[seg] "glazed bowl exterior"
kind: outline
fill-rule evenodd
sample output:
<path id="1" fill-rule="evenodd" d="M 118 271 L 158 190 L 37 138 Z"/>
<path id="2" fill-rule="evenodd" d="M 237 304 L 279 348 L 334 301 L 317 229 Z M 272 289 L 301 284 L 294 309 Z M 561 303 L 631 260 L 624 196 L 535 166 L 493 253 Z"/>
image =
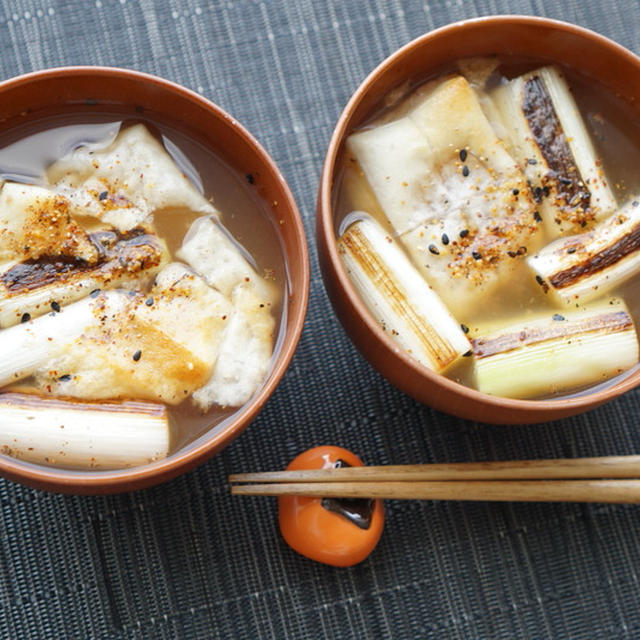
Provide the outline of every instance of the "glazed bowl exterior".
<path id="1" fill-rule="evenodd" d="M 249 175 L 258 195 L 266 204 L 287 265 L 288 294 L 284 303 L 284 327 L 274 361 L 267 379 L 253 398 L 229 419 L 163 460 L 134 468 L 112 471 L 72 471 L 31 464 L 0 454 L 0 475 L 30 486 L 66 493 L 100 494 L 135 490 L 166 481 L 199 465 L 231 442 L 258 414 L 280 381 L 293 355 L 303 326 L 308 297 L 309 277 L 308 252 L 304 230 L 295 201 L 284 179 L 272 160 L 250 133 L 222 109 L 196 93 L 166 80 L 139 72 L 108 67 L 66 67 L 35 72 L 0 82 L 0 132 L 7 132 L 54 110 L 117 110 L 118 115 L 164 123 L 200 142 L 241 175 Z"/>
<path id="2" fill-rule="evenodd" d="M 523 16 L 494 16 L 458 22 L 433 31 L 409 43 L 381 63 L 356 90 L 339 118 L 330 141 L 323 168 L 317 201 L 316 238 L 325 287 L 337 315 L 355 345 L 374 367 L 394 385 L 416 399 L 439 410 L 467 419 L 491 423 L 514 424 L 534 423 L 558 419 L 586 411 L 614 398 L 638 385 L 640 374 L 638 370 L 607 388 L 571 398 L 552 400 L 517 400 L 488 395 L 454 382 L 423 367 L 399 350 L 372 318 L 354 290 L 342 265 L 337 251 L 334 212 L 334 187 L 338 179 L 339 162 L 347 136 L 368 120 L 380 105 L 383 97 L 404 86 L 411 86 L 437 74 L 463 57 L 502 55 L 538 60 L 542 63 L 556 63 L 575 69 L 633 104 L 640 104 L 640 58 L 609 39 L 577 26 L 548 19 Z"/>

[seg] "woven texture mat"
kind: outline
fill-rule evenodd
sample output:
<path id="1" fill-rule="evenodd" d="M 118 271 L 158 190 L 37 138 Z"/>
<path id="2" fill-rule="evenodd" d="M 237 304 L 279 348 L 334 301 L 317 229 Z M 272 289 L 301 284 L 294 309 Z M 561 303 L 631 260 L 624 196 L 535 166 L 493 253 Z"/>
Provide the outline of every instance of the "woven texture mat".
<path id="1" fill-rule="evenodd" d="M 291 368 L 259 418 L 229 449 L 197 470 L 161 487 L 113 497 L 74 497 L 51 495 L 0 480 L 0 637 L 5 638 L 467 638 L 640 638 L 640 602 L 637 567 L 640 532 L 640 510 L 634 506 L 388 502 L 386 530 L 373 556 L 353 569 L 337 569 L 313 563 L 293 553 L 278 536 L 275 499 L 231 498 L 224 480 L 229 472 L 282 468 L 300 451 L 322 443 L 340 444 L 359 453 L 370 464 L 626 454 L 640 452 L 640 393 L 632 393 L 588 415 L 540 426 L 496 427 L 459 420 L 423 407 L 390 386 L 356 352 L 334 317 L 321 283 L 313 240 L 314 204 L 320 167 L 333 124 L 352 91 L 385 56 L 414 37 L 452 21 L 484 14 L 511 13 L 546 15 L 592 28 L 640 52 L 640 1 L 460 0 L 422 2 L 294 1 L 235 0 L 228 2 L 100 0 L 49 2 L 1 0 L 0 5 L 0 78 L 63 64 L 100 64 L 128 67 L 160 75 L 198 91 L 232 113 L 265 145 L 289 182 L 305 220 L 312 257 L 312 287 L 307 324 Z"/>

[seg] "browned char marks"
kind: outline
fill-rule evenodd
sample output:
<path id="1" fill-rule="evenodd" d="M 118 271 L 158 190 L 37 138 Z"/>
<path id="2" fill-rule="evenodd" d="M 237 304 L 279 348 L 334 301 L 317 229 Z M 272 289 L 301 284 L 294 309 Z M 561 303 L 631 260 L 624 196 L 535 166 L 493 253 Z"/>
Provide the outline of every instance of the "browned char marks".
<path id="1" fill-rule="evenodd" d="M 346 250 L 350 253 L 363 270 L 370 280 L 386 290 L 386 297 L 394 307 L 396 314 L 400 317 L 404 317 L 415 333 L 421 337 L 423 345 L 426 349 L 432 361 L 438 363 L 441 368 L 445 367 L 456 359 L 458 355 L 450 343 L 442 338 L 433 328 L 427 320 L 417 313 L 411 302 L 393 286 L 393 276 L 388 267 L 382 260 L 378 259 L 375 251 L 364 234 L 354 225 L 341 237 L 341 242 Z"/>
<path id="2" fill-rule="evenodd" d="M 577 321 L 558 321 L 540 328 L 523 328 L 522 330 L 503 334 L 489 339 L 477 338 L 472 340 L 473 351 L 476 358 L 484 358 L 500 353 L 514 350 L 525 346 L 586 333 L 612 333 L 626 330 L 634 326 L 630 315 L 625 311 L 613 311 Z"/>
<path id="3" fill-rule="evenodd" d="M 538 76 L 533 76 L 526 81 L 523 88 L 522 109 L 528 122 L 535 141 L 547 163 L 551 171 L 543 179 L 545 188 L 553 188 L 558 206 L 572 221 L 583 226 L 592 219 L 594 214 L 591 210 L 591 195 L 583 180 L 565 136 L 560 122 L 550 97 L 543 83 Z"/>
<path id="4" fill-rule="evenodd" d="M 611 266 L 628 255 L 640 249 L 640 224 L 636 224 L 631 230 L 618 240 L 594 255 L 589 255 L 582 261 L 565 270 L 558 272 L 547 278 L 554 288 L 559 289 L 570 286 L 582 279 L 586 278 Z"/>

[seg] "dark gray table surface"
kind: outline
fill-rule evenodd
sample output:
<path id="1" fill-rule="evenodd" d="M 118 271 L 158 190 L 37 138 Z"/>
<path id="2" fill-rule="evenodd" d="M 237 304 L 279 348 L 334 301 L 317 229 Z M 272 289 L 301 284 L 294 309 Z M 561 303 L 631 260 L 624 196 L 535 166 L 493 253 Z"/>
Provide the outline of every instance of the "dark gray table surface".
<path id="1" fill-rule="evenodd" d="M 606 3 L 595 0 L 356 1 L 172 0 L 0 1 L 0 79 L 46 67 L 70 64 L 101 64 L 135 68 L 168 78 L 196 90 L 228 110 L 265 145 L 289 182 L 304 218 L 312 256 L 312 283 L 308 320 L 293 364 L 261 415 L 229 449 L 193 472 L 170 483 L 140 492 L 110 497 L 53 496 L 0 479 L 0 636 L 4 638 L 607 638 L 640 638 L 638 566 L 640 511 L 636 506 L 406 502 L 388 502 L 385 534 L 374 554 L 358 567 L 340 570 L 311 562 L 293 553 L 279 537 L 274 499 L 231 499 L 224 481 L 229 471 L 279 469 L 304 448 L 325 443 L 341 444 L 376 464 L 624 454 L 640 452 L 639 415 L 640 393 L 634 392 L 586 415 L 546 425 L 502 427 L 467 422 L 441 414 L 406 397 L 374 372 L 355 350 L 334 317 L 321 282 L 313 239 L 314 205 L 320 167 L 333 124 L 354 88 L 385 56 L 414 37 L 452 21 L 484 14 L 517 13 L 551 16 L 592 28 L 640 52 L 640 1 Z"/>

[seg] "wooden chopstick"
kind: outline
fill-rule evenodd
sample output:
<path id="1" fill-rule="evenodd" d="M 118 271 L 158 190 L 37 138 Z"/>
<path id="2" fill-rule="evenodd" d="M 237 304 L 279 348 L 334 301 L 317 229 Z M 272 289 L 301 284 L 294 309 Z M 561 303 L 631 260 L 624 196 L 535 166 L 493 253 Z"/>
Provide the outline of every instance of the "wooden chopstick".
<path id="1" fill-rule="evenodd" d="M 233 474 L 229 476 L 229 483 L 250 482 L 267 483 L 278 482 L 374 482 L 468 480 L 526 480 L 628 478 L 640 478 L 640 455 L 597 457 L 566 459 L 560 459 L 420 464 L 413 465 L 346 467 L 334 469 L 324 469 Z"/>
<path id="2" fill-rule="evenodd" d="M 490 501 L 569 502 L 640 503 L 640 480 L 532 480 L 486 481 L 477 481 L 393 482 L 354 482 L 263 484 L 235 485 L 230 488 L 233 495 L 253 495 L 268 496 L 291 495 L 324 497 L 439 500 Z"/>
<path id="3" fill-rule="evenodd" d="M 230 483 L 257 483 L 253 484 L 236 484 L 230 488 L 233 495 L 258 495 L 269 496 L 288 495 L 355 498 L 361 497 L 400 499 L 571 502 L 640 503 L 640 455 L 570 459 L 428 464 L 287 471 L 235 474 L 229 476 Z"/>

